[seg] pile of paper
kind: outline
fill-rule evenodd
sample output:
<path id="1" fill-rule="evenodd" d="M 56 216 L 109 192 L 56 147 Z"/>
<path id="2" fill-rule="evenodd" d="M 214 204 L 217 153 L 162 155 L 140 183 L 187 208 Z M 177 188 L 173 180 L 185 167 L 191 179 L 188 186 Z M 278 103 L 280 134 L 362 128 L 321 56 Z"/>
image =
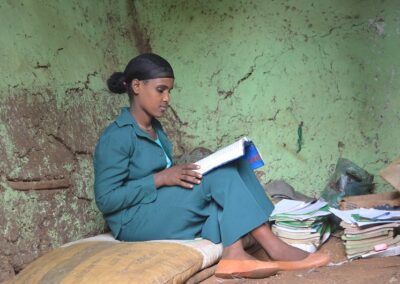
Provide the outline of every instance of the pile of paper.
<path id="1" fill-rule="evenodd" d="M 400 211 L 391 211 L 372 209 L 367 209 L 363 208 L 343 211 L 331 208 L 331 212 L 344 221 L 340 223 L 344 230 L 343 239 L 348 259 L 363 258 L 374 256 L 396 255 L 400 253 L 400 235 L 396 236 L 396 229 L 400 227 Z"/>
<path id="2" fill-rule="evenodd" d="M 272 228 L 273 233 L 286 243 L 309 252 L 315 252 L 321 244 L 325 242 L 330 237 L 330 227 L 326 217 L 331 214 L 328 206 L 326 202 L 320 200 L 316 200 L 311 202 L 307 202 L 284 199 L 275 205 L 275 208 L 269 220 L 274 221 Z"/>

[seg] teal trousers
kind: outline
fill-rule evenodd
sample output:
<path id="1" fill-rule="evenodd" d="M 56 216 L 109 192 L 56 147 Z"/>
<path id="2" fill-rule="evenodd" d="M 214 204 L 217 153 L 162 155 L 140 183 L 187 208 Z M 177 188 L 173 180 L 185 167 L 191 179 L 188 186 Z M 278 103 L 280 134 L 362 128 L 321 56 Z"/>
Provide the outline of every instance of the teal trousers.
<path id="1" fill-rule="evenodd" d="M 159 188 L 157 199 L 152 203 L 140 205 L 133 219 L 122 227 L 121 231 L 117 238 L 126 241 L 139 241 L 165 239 L 193 239 L 197 237 L 208 239 L 215 243 L 222 242 L 224 246 L 229 246 L 254 229 L 267 222 L 274 207 L 272 203 L 265 193 L 263 188 L 257 179 L 253 171 L 245 160 L 240 159 L 220 167 L 204 175 L 201 184 L 197 185 L 190 189 L 174 186 Z"/>

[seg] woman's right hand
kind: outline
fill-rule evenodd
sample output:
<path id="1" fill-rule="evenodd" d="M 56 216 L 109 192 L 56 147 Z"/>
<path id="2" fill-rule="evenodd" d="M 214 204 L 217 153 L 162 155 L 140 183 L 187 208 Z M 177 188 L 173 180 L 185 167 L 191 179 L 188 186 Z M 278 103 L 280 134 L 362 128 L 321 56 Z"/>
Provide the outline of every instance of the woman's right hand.
<path id="1" fill-rule="evenodd" d="M 154 177 L 156 187 L 158 188 L 162 186 L 180 186 L 188 189 L 192 189 L 194 184 L 200 184 L 202 176 L 202 174 L 196 172 L 200 167 L 195 164 L 185 164 L 181 165 L 177 165 L 163 170 L 155 174 Z"/>

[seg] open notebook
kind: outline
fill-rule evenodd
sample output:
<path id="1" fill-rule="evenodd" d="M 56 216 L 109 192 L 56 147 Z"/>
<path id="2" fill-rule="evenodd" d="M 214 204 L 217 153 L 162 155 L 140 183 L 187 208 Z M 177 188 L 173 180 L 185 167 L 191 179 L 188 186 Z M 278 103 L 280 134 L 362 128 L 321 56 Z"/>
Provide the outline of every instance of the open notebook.
<path id="1" fill-rule="evenodd" d="M 262 158 L 256 147 L 252 141 L 245 136 L 237 141 L 196 162 L 195 164 L 199 165 L 200 169 L 196 171 L 205 174 L 215 168 L 225 164 L 238 158 L 243 157 L 247 160 L 253 169 L 259 168 L 264 165 Z"/>

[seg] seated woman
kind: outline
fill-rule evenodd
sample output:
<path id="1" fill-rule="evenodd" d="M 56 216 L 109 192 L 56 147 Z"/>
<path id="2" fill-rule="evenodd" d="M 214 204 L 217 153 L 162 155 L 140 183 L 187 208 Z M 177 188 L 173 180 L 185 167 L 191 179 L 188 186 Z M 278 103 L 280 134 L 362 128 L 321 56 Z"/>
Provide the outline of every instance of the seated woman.
<path id="1" fill-rule="evenodd" d="M 96 202 L 115 238 L 125 241 L 139 241 L 165 239 L 190 239 L 201 237 L 216 243 L 222 242 L 224 248 L 221 260 L 216 268 L 216 275 L 220 277 L 240 276 L 245 277 L 266 277 L 275 273 L 279 270 L 302 269 L 325 265 L 329 260 L 329 256 L 318 253 L 310 254 L 286 244 L 273 234 L 267 222 L 273 209 L 273 205 L 246 161 L 240 159 L 215 169 L 203 176 L 195 170 L 200 168 L 194 164 L 175 165 L 172 160 L 172 145 L 158 120 L 166 111 L 170 102 L 170 94 L 174 84 L 174 71 L 166 60 L 155 54 L 142 54 L 132 59 L 123 72 L 116 72 L 107 81 L 110 91 L 114 93 L 128 93 L 130 106 L 122 109 L 120 116 L 104 130 L 96 147 L 94 160 L 95 178 L 95 196 Z M 250 233 L 274 261 L 259 261 L 244 251 L 241 238 Z"/>

